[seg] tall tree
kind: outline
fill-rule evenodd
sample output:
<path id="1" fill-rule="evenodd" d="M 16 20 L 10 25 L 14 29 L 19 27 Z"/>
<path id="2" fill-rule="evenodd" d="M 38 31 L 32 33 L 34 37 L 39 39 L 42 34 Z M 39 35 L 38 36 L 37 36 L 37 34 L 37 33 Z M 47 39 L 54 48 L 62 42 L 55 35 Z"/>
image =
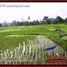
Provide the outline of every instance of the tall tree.
<path id="1" fill-rule="evenodd" d="M 66 23 L 67 25 L 67 18 L 65 18 L 64 23 Z"/>
<path id="2" fill-rule="evenodd" d="M 63 23 L 64 21 L 64 19 L 62 17 L 58 16 L 55 18 L 55 23 Z"/>

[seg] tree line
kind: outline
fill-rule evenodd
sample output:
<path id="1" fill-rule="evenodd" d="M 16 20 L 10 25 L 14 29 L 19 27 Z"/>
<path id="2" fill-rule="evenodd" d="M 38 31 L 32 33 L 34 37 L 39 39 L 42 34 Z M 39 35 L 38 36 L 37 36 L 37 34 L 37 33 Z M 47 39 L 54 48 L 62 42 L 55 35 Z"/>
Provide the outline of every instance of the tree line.
<path id="1" fill-rule="evenodd" d="M 2 27 L 7 26 L 5 27 L 10 26 L 23 26 L 26 25 L 24 26 L 32 25 L 45 24 L 61 24 L 62 23 L 67 24 L 67 18 L 63 19 L 62 17 L 58 16 L 55 18 L 49 18 L 48 16 L 44 16 L 42 20 L 38 21 L 38 20 L 29 21 L 30 19 L 30 15 L 28 18 L 28 21 L 20 21 L 22 22 L 14 20 L 10 23 L 9 23 L 5 21 L 4 23 L 0 23 L 0 27 Z"/>

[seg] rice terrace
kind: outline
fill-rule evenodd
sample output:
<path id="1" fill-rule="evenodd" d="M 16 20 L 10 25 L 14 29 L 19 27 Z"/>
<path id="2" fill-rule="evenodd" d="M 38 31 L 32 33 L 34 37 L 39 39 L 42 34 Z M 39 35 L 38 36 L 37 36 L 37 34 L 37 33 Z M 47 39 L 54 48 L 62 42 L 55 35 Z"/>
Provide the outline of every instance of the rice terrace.
<path id="1" fill-rule="evenodd" d="M 12 3 L 13 2 L 9 3 L 2 3 L 4 2 L 0 3 L 0 65 L 67 65 L 67 12 L 66 7 L 67 9 L 67 3 L 59 3 L 61 2 L 57 3 L 58 2 L 54 3 L 55 2 L 51 3 L 46 3 L 48 2 L 40 3 L 34 3 L 30 2 L 26 3 L 21 2 L 21 3 L 16 2 Z"/>
<path id="2" fill-rule="evenodd" d="M 66 34 L 67 32 L 67 25 L 63 24 L 50 24 L 46 25 L 44 24 L 42 25 L 26 26 L 21 26 L 5 27 L 0 27 L 0 64 L 34 64 L 32 65 L 39 64 L 47 64 L 47 60 L 51 57 L 49 56 L 53 57 L 51 56 L 56 56 L 57 52 L 59 55 L 66 57 L 64 58 L 67 58 L 67 40 L 66 42 L 67 38 L 64 36 L 60 37 L 60 36 L 63 35 L 56 31 L 58 27 L 60 31 L 61 30 L 65 32 L 64 34 Z M 58 46 L 53 50 L 48 51 L 44 50 L 45 48 L 53 46 L 56 45 Z M 51 64 L 55 64 L 57 63 L 53 63 Z"/>

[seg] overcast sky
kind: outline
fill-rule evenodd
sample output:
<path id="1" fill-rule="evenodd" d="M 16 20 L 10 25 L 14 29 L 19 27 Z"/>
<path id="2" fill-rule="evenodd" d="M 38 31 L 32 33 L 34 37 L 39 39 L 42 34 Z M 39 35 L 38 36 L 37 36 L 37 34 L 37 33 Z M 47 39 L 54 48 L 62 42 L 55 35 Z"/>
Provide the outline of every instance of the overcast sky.
<path id="1" fill-rule="evenodd" d="M 33 20 L 36 19 L 34 20 L 39 19 L 40 20 L 44 17 L 42 16 L 47 16 L 55 18 L 57 16 L 61 16 L 63 18 L 67 17 L 67 3 L 53 2 L 52 3 L 50 2 L 51 3 L 47 2 L 42 3 L 44 2 L 39 3 L 35 2 L 37 3 L 33 2 L 35 3 L 30 2 L 24 3 L 26 2 L 19 3 L 21 2 L 17 3 L 0 3 L 0 22 L 8 21 L 7 22 L 14 20 L 21 21 L 23 17 L 23 20 L 27 20 L 28 16 L 30 16 L 32 21 Z M 12 5 L 14 6 L 11 7 L 7 7 L 11 5 Z M 19 6 L 21 7 L 16 7 Z M 22 4 L 22 8 L 21 6 Z M 15 7 L 15 5 L 16 5 L 16 6 Z"/>

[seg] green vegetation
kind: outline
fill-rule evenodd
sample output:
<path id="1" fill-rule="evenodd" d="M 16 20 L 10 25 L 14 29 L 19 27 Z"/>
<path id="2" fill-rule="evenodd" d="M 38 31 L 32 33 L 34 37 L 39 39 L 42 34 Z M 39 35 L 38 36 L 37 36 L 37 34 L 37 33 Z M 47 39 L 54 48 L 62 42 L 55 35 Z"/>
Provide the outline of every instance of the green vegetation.
<path id="1" fill-rule="evenodd" d="M 46 25 L 41 25 L 27 26 L 20 26 L 6 27 L 0 27 L 0 50 L 4 50 L 8 48 L 12 49 L 14 47 L 18 46 L 19 42 L 20 43 L 22 44 L 24 40 L 25 41 L 27 42 L 27 40 L 34 40 L 36 35 L 42 35 L 46 36 L 52 40 L 57 44 L 61 46 L 62 47 L 66 48 L 67 51 L 67 48 L 63 46 L 66 46 L 67 45 L 67 41 L 66 37 L 67 37 L 65 34 L 67 34 L 67 25 L 63 24 L 44 24 Z M 64 34 L 66 36 L 63 37 Z M 63 36 L 61 37 L 60 38 L 61 35 Z"/>
<path id="2" fill-rule="evenodd" d="M 39 64 L 43 63 L 44 65 L 47 59 L 49 55 L 50 56 L 48 53 L 44 53 L 47 52 L 42 49 L 46 47 L 46 46 L 47 45 L 48 46 L 50 47 L 50 45 L 53 46 L 51 45 L 56 45 L 56 44 L 60 46 L 65 50 L 63 51 L 67 52 L 67 25 L 63 24 L 41 24 L 43 25 L 39 25 L 25 26 L 18 26 L 4 27 L 0 27 L 0 59 L 3 61 L 0 61 L 0 64 L 12 64 L 10 63 L 14 64 L 11 62 L 14 62 L 14 60 L 20 63 L 21 64 L 25 64 L 26 62 L 27 65 L 29 61 L 30 63 L 30 61 L 35 63 L 36 64 L 38 63 Z M 62 51 L 58 51 L 58 53 L 60 52 Z M 52 51 L 51 54 L 53 55 Z M 42 36 L 37 36 L 40 35 Z M 21 63 L 24 62 L 25 62 L 25 63 Z M 45 46 L 44 44 L 45 44 L 46 44 Z M 66 53 L 65 54 L 66 57 Z M 18 60 L 19 58 L 19 62 Z M 51 40 L 53 41 L 50 41 Z M 47 42 L 48 44 L 48 45 L 47 44 Z M 56 56 L 56 53 L 55 54 Z M 8 62 L 9 60 L 9 63 Z"/>

